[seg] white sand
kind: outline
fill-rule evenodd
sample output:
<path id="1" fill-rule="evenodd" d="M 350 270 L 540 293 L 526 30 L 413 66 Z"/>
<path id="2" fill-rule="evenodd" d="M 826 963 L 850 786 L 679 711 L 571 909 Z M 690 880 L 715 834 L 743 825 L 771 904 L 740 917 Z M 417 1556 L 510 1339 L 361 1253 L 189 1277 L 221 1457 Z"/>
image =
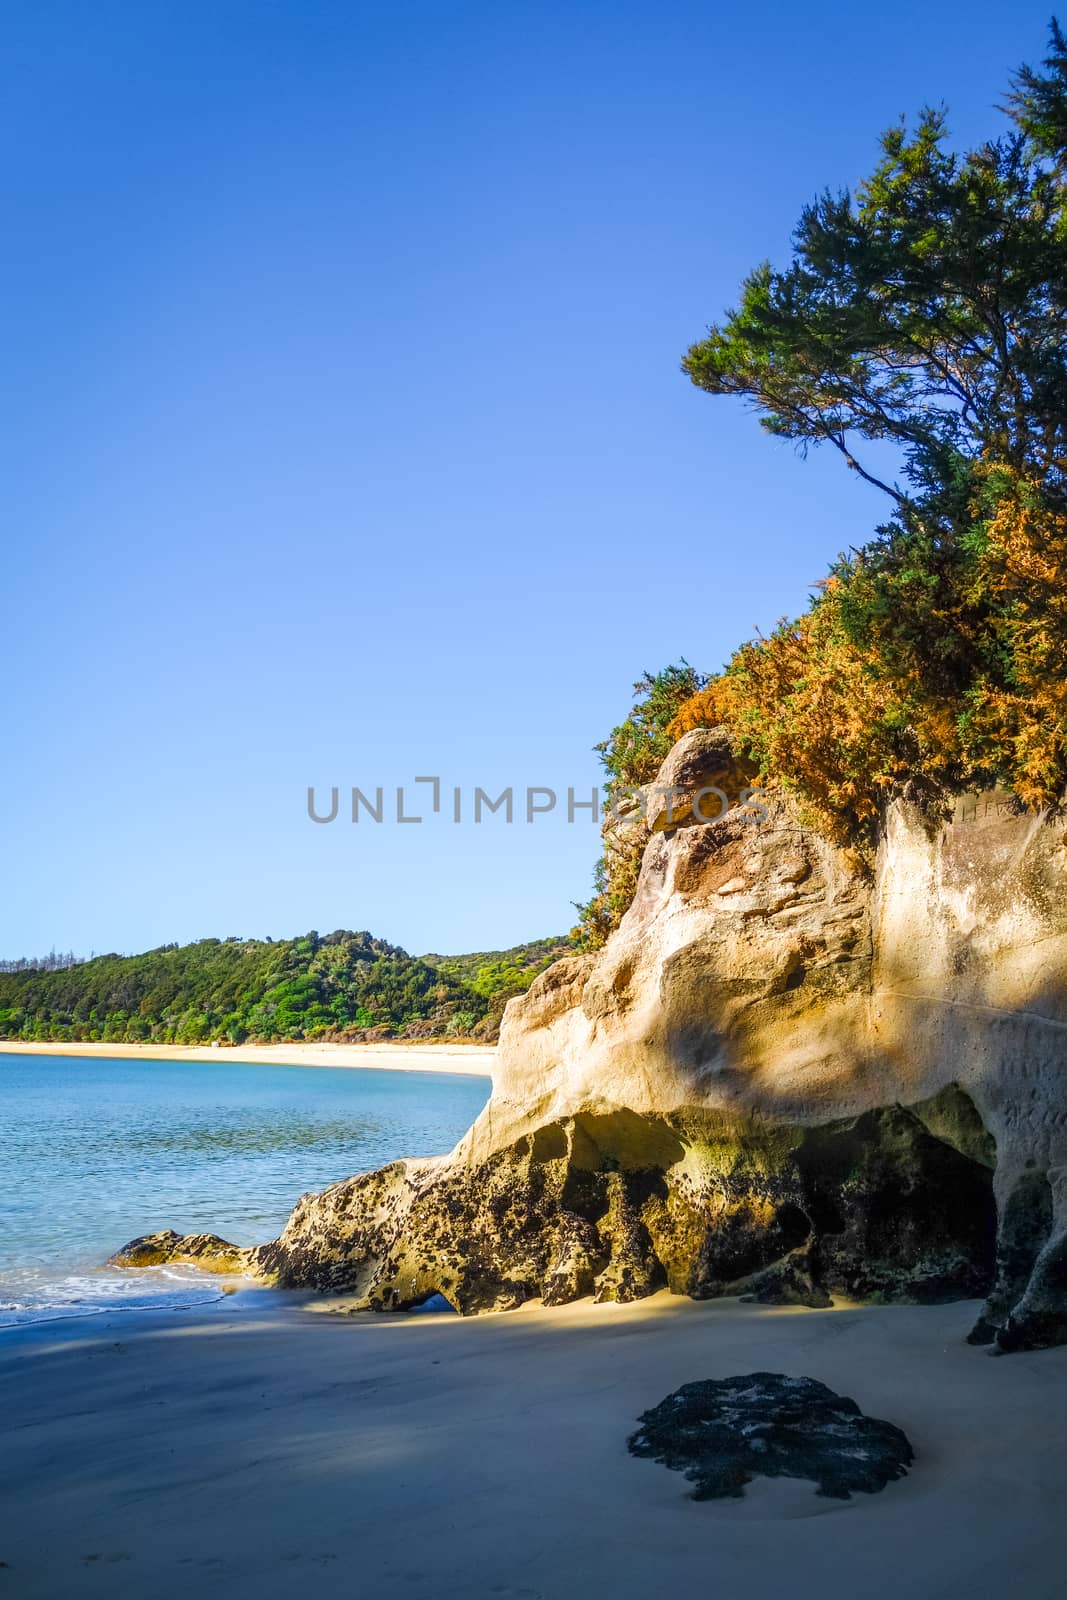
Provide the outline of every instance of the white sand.
<path id="1" fill-rule="evenodd" d="M 330 1044 L 297 1042 L 272 1045 L 248 1045 L 223 1047 L 106 1043 L 43 1043 L 0 1040 L 0 1054 L 29 1054 L 161 1060 L 203 1060 L 286 1065 L 436 1072 L 491 1077 L 496 1055 L 494 1047 L 465 1044 Z"/>
<path id="2" fill-rule="evenodd" d="M 974 1306 L 796 1312 L 667 1298 L 625 1307 L 582 1305 L 462 1321 L 451 1317 L 311 1317 L 264 1291 L 245 1291 L 221 1305 L 190 1313 L 120 1314 L 0 1335 L 0 1410 L 7 1438 L 0 1456 L 0 1595 L 26 1600 L 178 1600 L 201 1594 L 260 1600 L 320 1592 L 388 1600 L 649 1600 L 671 1594 L 722 1600 L 1006 1600 L 1050 1600 L 1063 1594 L 1067 1350 L 995 1359 L 962 1343 Z M 639 1413 L 685 1381 L 763 1369 L 815 1376 L 907 1430 L 918 1456 L 909 1478 L 845 1503 L 816 1497 L 811 1486 L 757 1480 L 743 1501 L 692 1503 L 681 1475 L 629 1456 L 624 1443 Z"/>

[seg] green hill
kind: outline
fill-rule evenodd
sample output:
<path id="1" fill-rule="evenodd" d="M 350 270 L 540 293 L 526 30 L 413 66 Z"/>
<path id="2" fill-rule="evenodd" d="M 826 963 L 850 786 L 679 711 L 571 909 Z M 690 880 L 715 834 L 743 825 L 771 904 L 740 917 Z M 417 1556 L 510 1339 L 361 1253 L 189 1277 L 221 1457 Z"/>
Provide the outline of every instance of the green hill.
<path id="1" fill-rule="evenodd" d="M 54 971 L 35 967 L 0 972 L 0 1038 L 25 1040 L 182 1043 L 305 1040 L 357 1041 L 379 1038 L 474 1037 L 492 1041 L 507 997 L 522 991 L 564 945 L 563 940 L 543 940 L 508 951 L 456 957 L 416 957 L 365 932 L 339 930 L 321 938 L 316 931 L 290 940 L 205 939 L 185 946 L 167 945 L 135 956 L 104 955 Z"/>
<path id="2" fill-rule="evenodd" d="M 445 977 L 459 981 L 488 1007 L 481 1028 L 495 1038 L 507 1000 L 525 991 L 537 975 L 562 956 L 574 952 L 567 938 L 557 936 L 528 942 L 505 951 L 493 951 L 454 956 L 427 954 L 422 959 Z"/>

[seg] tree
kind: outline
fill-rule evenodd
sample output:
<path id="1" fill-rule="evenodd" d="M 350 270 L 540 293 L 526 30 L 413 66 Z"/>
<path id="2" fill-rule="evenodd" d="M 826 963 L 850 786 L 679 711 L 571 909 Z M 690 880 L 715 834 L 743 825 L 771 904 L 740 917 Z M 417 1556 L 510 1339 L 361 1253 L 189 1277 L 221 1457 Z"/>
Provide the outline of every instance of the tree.
<path id="1" fill-rule="evenodd" d="M 1007 106 L 1013 131 L 961 156 L 948 149 L 945 114 L 927 109 L 910 136 L 902 124 L 883 135 L 881 162 L 856 194 L 826 192 L 805 209 L 795 234 L 793 260 L 781 272 L 764 263 L 745 280 L 739 307 L 689 350 L 683 365 L 694 383 L 712 394 L 738 394 L 754 404 L 767 431 L 805 445 L 829 443 L 857 471 L 903 506 L 931 493 L 964 503 L 969 485 L 960 463 L 990 459 L 1063 490 L 1067 420 L 1067 190 L 1062 179 L 1067 149 L 1067 42 L 1054 22 L 1046 75 L 1022 68 Z M 864 461 L 863 442 L 888 441 L 900 448 L 905 486 L 888 482 Z"/>
<path id="2" fill-rule="evenodd" d="M 1067 584 L 1067 41 L 1054 21 L 1044 70 L 1020 69 L 1006 104 L 1009 132 L 963 155 L 950 150 L 944 112 L 925 110 L 911 134 L 901 124 L 883 136 L 880 162 L 856 194 L 825 192 L 802 213 L 788 267 L 759 266 L 744 282 L 739 306 L 690 349 L 682 366 L 699 388 L 748 400 L 768 431 L 806 448 L 827 444 L 893 503 L 889 521 L 837 562 L 806 617 L 741 647 L 726 670 L 683 708 L 668 732 L 726 719 L 765 780 L 797 790 L 831 826 L 848 834 L 876 820 L 886 799 L 904 784 L 934 800 L 966 784 L 1004 783 L 1028 806 L 1055 804 L 1067 783 L 1067 704 L 1056 686 L 1067 679 L 1067 630 L 1059 597 Z"/>

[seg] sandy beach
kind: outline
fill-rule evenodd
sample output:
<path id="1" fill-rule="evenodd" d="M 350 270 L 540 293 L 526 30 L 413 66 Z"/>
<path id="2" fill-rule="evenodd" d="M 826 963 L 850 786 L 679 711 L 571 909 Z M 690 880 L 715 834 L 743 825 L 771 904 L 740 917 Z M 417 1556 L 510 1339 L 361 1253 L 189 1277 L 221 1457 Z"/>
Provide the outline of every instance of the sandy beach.
<path id="1" fill-rule="evenodd" d="M 265 1064 L 449 1073 L 491 1077 L 496 1053 L 492 1047 L 467 1044 L 387 1044 L 383 1045 L 303 1043 L 299 1042 L 271 1045 L 249 1045 L 225 1047 L 106 1043 L 43 1043 L 0 1040 L 0 1054 L 24 1054 L 150 1060 L 203 1060 Z"/>
<path id="2" fill-rule="evenodd" d="M 312 1315 L 267 1292 L 248 1291 L 195 1313 L 111 1314 L 0 1335 L 0 1405 L 8 1429 L 0 1476 L 6 1524 L 0 1543 L 0 1594 L 38 1600 L 74 1593 L 113 1600 L 178 1600 L 203 1591 L 246 1600 L 273 1600 L 319 1580 L 338 1592 L 410 1600 L 496 1596 L 527 1600 L 640 1600 L 670 1592 L 780 1600 L 783 1593 L 888 1600 L 915 1593 L 925 1600 L 1051 1600 L 1062 1592 L 1063 1441 L 1067 1427 L 1067 1349 L 995 1360 L 962 1342 L 973 1305 L 788 1311 L 660 1296 L 640 1304 L 538 1308 L 478 1319 Z M 640 1413 L 686 1381 L 764 1370 L 816 1377 L 906 1429 L 917 1455 L 909 1477 L 846 1502 L 817 1498 L 809 1484 L 756 1480 L 743 1500 L 693 1503 L 682 1475 L 627 1454 L 626 1439 Z"/>

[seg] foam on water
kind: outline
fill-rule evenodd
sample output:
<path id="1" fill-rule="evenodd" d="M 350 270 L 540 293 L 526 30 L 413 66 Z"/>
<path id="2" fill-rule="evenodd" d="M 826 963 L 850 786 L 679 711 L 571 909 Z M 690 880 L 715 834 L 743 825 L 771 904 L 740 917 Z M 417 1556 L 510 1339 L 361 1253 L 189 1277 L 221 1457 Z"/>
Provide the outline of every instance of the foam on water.
<path id="1" fill-rule="evenodd" d="M 0 1329 L 74 1317 L 90 1316 L 118 1310 L 171 1309 L 191 1308 L 221 1299 L 223 1292 L 219 1278 L 196 1270 L 164 1267 L 131 1271 L 103 1268 L 86 1272 L 61 1275 L 40 1268 L 5 1273 L 0 1280 Z"/>

